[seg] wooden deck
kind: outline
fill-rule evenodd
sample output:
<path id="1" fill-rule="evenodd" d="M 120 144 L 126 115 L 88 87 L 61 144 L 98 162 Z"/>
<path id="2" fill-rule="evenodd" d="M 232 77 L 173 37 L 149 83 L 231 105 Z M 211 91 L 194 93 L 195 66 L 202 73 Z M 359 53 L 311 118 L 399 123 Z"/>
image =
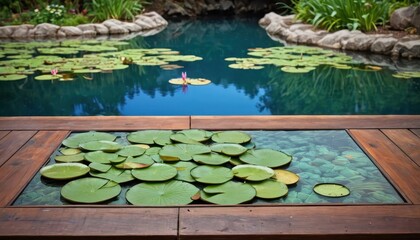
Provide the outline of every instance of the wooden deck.
<path id="1" fill-rule="evenodd" d="M 235 116 L 224 117 L 204 116 L 182 117 L 14 117 L 0 118 L 0 239 L 169 239 L 344 239 L 420 239 L 420 116 L 251 116 L 247 117 Z M 105 131 L 127 131 L 145 129 L 187 129 L 196 128 L 215 130 L 222 129 L 250 129 L 304 130 L 313 129 L 345 129 L 359 145 L 373 160 L 406 200 L 406 204 L 380 205 L 285 205 L 263 206 L 216 206 L 154 207 L 110 206 L 14 207 L 10 205 L 65 137 L 72 131 L 100 130 Z"/>

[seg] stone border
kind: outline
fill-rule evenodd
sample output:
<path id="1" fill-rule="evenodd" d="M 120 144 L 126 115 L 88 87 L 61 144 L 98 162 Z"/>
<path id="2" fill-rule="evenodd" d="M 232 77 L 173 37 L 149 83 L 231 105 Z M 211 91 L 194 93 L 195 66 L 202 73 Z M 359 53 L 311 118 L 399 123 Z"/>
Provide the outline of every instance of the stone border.
<path id="1" fill-rule="evenodd" d="M 395 57 L 416 58 L 420 58 L 420 36 L 407 36 L 400 39 L 396 39 L 389 34 L 365 34 L 360 31 L 341 30 L 336 32 L 330 33 L 324 30 L 320 30 L 309 24 L 305 24 L 298 20 L 295 20 L 295 15 L 281 16 L 271 11 L 263 17 L 259 22 L 260 26 L 264 28 L 272 39 L 279 41 L 284 40 L 288 42 L 299 44 L 312 45 L 329 48 L 336 49 L 360 51 L 369 51 L 375 53 L 387 55 L 391 55 Z"/>
<path id="2" fill-rule="evenodd" d="M 135 16 L 134 22 L 124 22 L 114 19 L 110 19 L 100 23 L 83 24 L 76 26 L 58 26 L 53 24 L 45 23 L 34 25 L 26 24 L 15 26 L 6 26 L 0 27 L 0 39 L 12 39 L 45 38 L 64 38 L 81 37 L 79 36 L 88 37 L 116 35 L 124 35 L 132 33 L 138 33 L 144 36 L 154 35 L 164 29 L 169 24 L 166 20 L 156 12 L 148 12 Z"/>

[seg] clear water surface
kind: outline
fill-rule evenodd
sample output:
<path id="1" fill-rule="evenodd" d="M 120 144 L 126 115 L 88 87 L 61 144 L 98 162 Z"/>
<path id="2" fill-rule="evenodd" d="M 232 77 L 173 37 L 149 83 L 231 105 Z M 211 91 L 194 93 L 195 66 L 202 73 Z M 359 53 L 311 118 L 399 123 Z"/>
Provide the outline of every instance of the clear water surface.
<path id="1" fill-rule="evenodd" d="M 57 81 L 35 81 L 31 75 L 26 81 L 0 82 L 0 116 L 34 116 L 39 115 L 62 116 L 121 115 L 278 115 L 323 114 L 327 115 L 340 114 L 420 114 L 420 79 L 403 80 L 392 77 L 393 70 L 385 69 L 374 72 L 335 69 L 327 66 L 322 66 L 309 73 L 303 74 L 286 73 L 273 66 L 267 66 L 261 70 L 238 70 L 227 67 L 229 63 L 223 60 L 228 57 L 247 57 L 247 48 L 280 46 L 281 44 L 270 39 L 262 28 L 258 26 L 258 19 L 208 19 L 173 22 L 163 31 L 157 35 L 146 37 L 137 37 L 129 41 L 133 47 L 156 48 L 170 48 L 183 54 L 192 54 L 202 57 L 203 60 L 189 63 L 181 62 L 185 69 L 163 70 L 157 66 L 140 67 L 132 64 L 128 69 L 117 70 L 112 73 L 98 73 L 92 75 L 93 80 L 87 80 L 80 77 L 72 81 L 61 82 Z M 189 86 L 184 92 L 181 86 L 175 86 L 168 83 L 168 79 L 180 77 L 182 71 L 186 71 L 189 77 L 210 79 L 212 83 L 205 86 Z"/>

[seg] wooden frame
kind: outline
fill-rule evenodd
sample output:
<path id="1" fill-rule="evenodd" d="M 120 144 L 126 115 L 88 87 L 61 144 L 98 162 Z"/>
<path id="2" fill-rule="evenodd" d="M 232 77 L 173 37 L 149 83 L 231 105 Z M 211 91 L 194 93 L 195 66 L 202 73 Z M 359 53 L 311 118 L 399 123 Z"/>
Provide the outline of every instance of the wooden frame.
<path id="1" fill-rule="evenodd" d="M 416 239 L 420 237 L 420 169 L 419 164 L 420 116 L 231 116 L 225 117 L 203 116 L 183 117 L 16 117 L 0 118 L 0 239 L 56 239 L 60 238 L 73 239 L 102 239 L 106 238 L 137 239 L 241 239 L 245 237 L 271 239 Z M 14 207 L 10 205 L 65 137 L 72 131 L 100 130 L 105 131 L 127 131 L 143 129 L 189 129 L 187 128 L 220 129 L 268 129 L 272 130 L 345 129 L 359 145 L 376 163 L 381 170 L 397 188 L 408 203 L 391 205 L 359 205 L 333 204 L 311 205 L 238 206 L 195 206 L 156 208 L 144 207 L 98 206 L 32 207 Z"/>

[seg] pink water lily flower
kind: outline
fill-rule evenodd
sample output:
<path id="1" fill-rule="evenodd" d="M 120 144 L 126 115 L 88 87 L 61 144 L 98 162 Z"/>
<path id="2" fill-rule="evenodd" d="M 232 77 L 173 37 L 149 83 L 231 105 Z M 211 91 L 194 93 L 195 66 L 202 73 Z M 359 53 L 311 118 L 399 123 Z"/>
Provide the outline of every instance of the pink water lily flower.
<path id="1" fill-rule="evenodd" d="M 187 79 L 187 75 L 186 72 L 182 72 L 182 76 L 183 84 L 187 84 L 186 77 Z"/>
<path id="2" fill-rule="evenodd" d="M 57 69 L 52 69 L 51 72 L 52 75 L 57 75 L 58 71 Z"/>

